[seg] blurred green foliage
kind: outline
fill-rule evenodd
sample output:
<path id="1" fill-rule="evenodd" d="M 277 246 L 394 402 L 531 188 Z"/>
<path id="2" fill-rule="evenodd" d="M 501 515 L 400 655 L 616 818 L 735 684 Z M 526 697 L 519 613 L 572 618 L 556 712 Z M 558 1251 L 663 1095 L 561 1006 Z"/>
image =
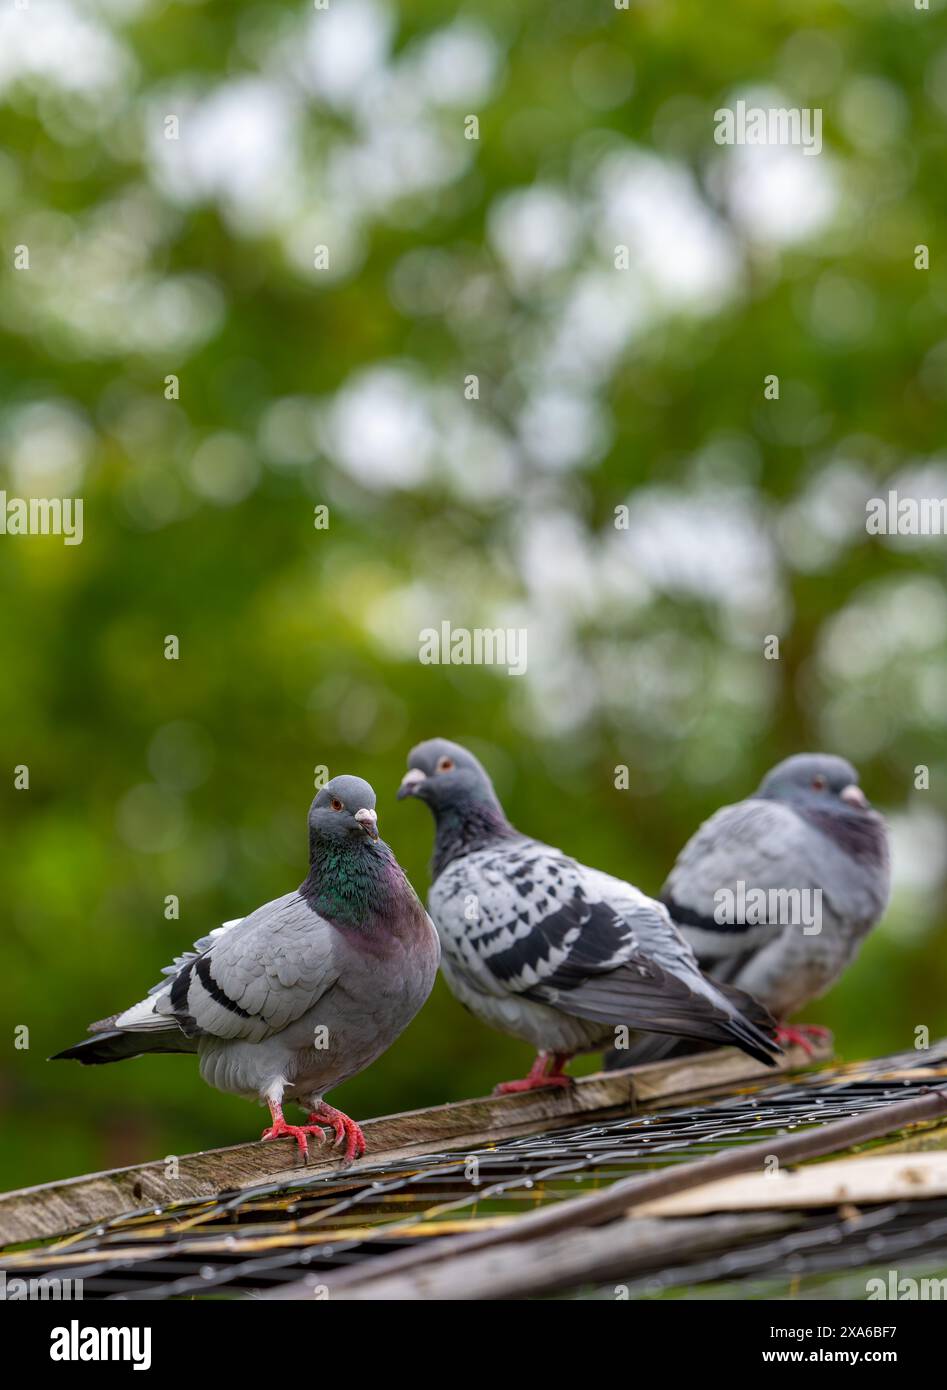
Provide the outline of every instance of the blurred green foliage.
<path id="1" fill-rule="evenodd" d="M 490 766 L 510 815 L 521 827 L 655 893 L 684 840 L 717 805 L 745 796 L 779 757 L 814 746 L 849 755 L 898 831 L 898 892 L 886 921 L 811 1020 L 833 1026 L 843 1056 L 913 1046 L 915 1027 L 947 1032 L 947 915 L 944 910 L 947 677 L 944 540 L 911 546 L 865 536 L 864 497 L 922 464 L 941 485 L 946 398 L 947 34 L 940 4 L 733 0 L 728 4 L 492 0 L 455 11 L 440 3 L 222 4 L 121 1 L 33 6 L 4 15 L 2 206 L 0 484 L 12 495 L 83 496 L 84 543 L 0 536 L 0 786 L 4 898 L 1 1182 L 16 1185 L 252 1138 L 265 1116 L 202 1085 L 192 1060 L 160 1057 L 90 1071 L 44 1061 L 97 1019 L 139 998 L 174 954 L 212 927 L 294 887 L 306 874 L 306 815 L 316 765 L 366 776 L 378 791 L 380 828 L 423 895 L 432 835 L 425 810 L 393 799 L 411 743 L 438 733 L 471 743 Z M 424 1012 L 388 1055 L 330 1098 L 359 1118 L 477 1094 L 528 1065 L 528 1050 L 472 1021 L 440 983 Z M 758 165 L 713 143 L 713 110 L 757 89 L 825 112 L 819 158 Z M 528 627 L 530 673 L 419 665 L 418 629 L 452 623 Z M 764 374 L 780 375 L 780 401 L 763 401 Z M 626 534 L 612 524 L 622 503 L 639 519 Z M 614 244 L 631 245 L 630 271 L 614 269 Z M 780 660 L 764 662 L 763 638 L 780 635 Z M 329 246 L 330 272 L 313 269 L 314 245 Z M 180 140 L 164 141 L 165 116 L 178 112 Z M 30 790 L 14 790 L 12 768 L 27 764 Z M 328 61 L 319 24 L 339 24 Z M 64 58 L 50 57 L 49 33 L 67 36 Z M 915 791 L 917 765 L 931 767 L 931 790 Z M 916 244 L 930 245 L 930 270 L 915 269 Z M 630 791 L 614 790 L 618 764 L 630 767 Z M 166 895 L 180 897 L 180 920 L 165 920 Z M 330 506 L 329 530 L 312 525 L 318 503 Z M 180 638 L 180 659 L 164 659 L 166 635 Z M 15 269 L 14 247 L 27 245 L 31 268 Z"/>

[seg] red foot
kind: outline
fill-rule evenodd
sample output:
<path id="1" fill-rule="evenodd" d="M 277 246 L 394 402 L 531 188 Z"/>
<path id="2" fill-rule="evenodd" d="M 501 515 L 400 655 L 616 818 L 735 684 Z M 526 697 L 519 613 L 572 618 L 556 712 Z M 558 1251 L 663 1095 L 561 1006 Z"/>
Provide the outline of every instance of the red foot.
<path id="1" fill-rule="evenodd" d="M 323 1143 L 326 1139 L 325 1131 L 317 1125 L 313 1124 L 302 1126 L 289 1125 L 284 1119 L 281 1112 L 273 1114 L 273 1122 L 272 1126 L 264 1130 L 261 1137 L 265 1141 L 287 1136 L 294 1137 L 304 1157 L 308 1157 L 308 1134 L 315 1134 Z"/>
<path id="2" fill-rule="evenodd" d="M 345 1160 L 349 1162 L 364 1155 L 366 1148 L 366 1142 L 361 1127 L 342 1112 L 322 1101 L 309 1116 L 309 1121 L 321 1120 L 334 1128 L 336 1135 L 333 1146 L 338 1148 L 345 1144 Z"/>
<path id="3" fill-rule="evenodd" d="M 831 1031 L 819 1025 L 800 1025 L 796 1026 L 780 1025 L 776 1031 L 776 1041 L 782 1044 L 795 1044 L 802 1048 L 809 1057 L 814 1056 L 815 1051 L 814 1041 L 824 1041 L 831 1038 Z"/>
<path id="4" fill-rule="evenodd" d="M 534 1078 L 530 1077 L 497 1084 L 494 1089 L 494 1095 L 507 1094 L 524 1092 L 536 1089 L 551 1088 L 569 1089 L 573 1083 L 572 1078 L 566 1075 L 550 1075 L 552 1076 Z"/>
<path id="5" fill-rule="evenodd" d="M 526 1092 L 534 1089 L 551 1088 L 569 1089 L 572 1085 L 572 1078 L 563 1074 L 562 1069 L 569 1059 L 569 1054 L 539 1052 L 527 1078 L 498 1084 L 494 1089 L 494 1094 L 505 1094 Z"/>

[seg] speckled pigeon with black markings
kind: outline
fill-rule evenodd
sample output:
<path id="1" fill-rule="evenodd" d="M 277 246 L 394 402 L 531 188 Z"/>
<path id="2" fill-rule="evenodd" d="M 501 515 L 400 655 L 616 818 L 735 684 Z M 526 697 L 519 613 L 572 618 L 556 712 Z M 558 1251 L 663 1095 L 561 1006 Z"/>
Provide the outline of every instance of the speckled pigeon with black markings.
<path id="1" fill-rule="evenodd" d="M 152 1052 L 196 1052 L 203 1080 L 219 1090 L 266 1102 L 273 1120 L 263 1139 L 292 1136 L 305 1156 L 310 1133 L 324 1141 L 323 1123 L 331 1126 L 348 1160 L 365 1152 L 361 1127 L 323 1099 L 325 1092 L 362 1071 L 388 1048 L 418 1012 L 432 990 L 439 959 L 438 939 L 431 921 L 388 846 L 378 838 L 374 790 L 358 777 L 338 776 L 317 793 L 309 812 L 310 872 L 300 888 L 214 930 L 163 972 L 166 977 L 141 1003 L 89 1027 L 93 1037 L 56 1055 L 89 1064 L 108 1063 Z M 288 1125 L 281 1108 L 287 1098 L 310 1109 L 308 1125 Z"/>
<path id="2" fill-rule="evenodd" d="M 831 987 L 855 957 L 865 937 L 882 916 L 889 897 L 889 853 L 885 820 L 870 806 L 858 783 L 858 773 L 847 760 L 827 754 L 798 754 L 772 768 L 752 798 L 721 808 L 700 827 L 681 852 L 659 895 L 704 968 L 712 977 L 753 994 L 782 1024 L 778 1036 L 812 1050 L 810 1038 L 824 1029 L 785 1026 L 785 1021 Z M 608 1065 L 621 1067 L 669 1054 L 667 1039 L 655 1038 L 638 1042 L 629 1053 L 612 1053 Z M 819 920 L 800 921 L 799 903 L 817 903 Z M 726 906 L 742 897 L 746 912 L 730 913 Z"/>
<path id="3" fill-rule="evenodd" d="M 742 996 L 729 996 L 706 979 L 664 908 L 629 884 L 576 862 L 564 853 L 521 834 L 507 821 L 485 769 L 467 749 L 446 740 L 436 738 L 414 747 L 398 796 L 424 800 L 435 817 L 436 833 L 429 907 L 442 942 L 442 971 L 455 996 L 482 1021 L 535 1047 L 538 1055 L 528 1078 L 499 1085 L 500 1092 L 570 1084 L 562 1069 L 572 1054 L 599 1050 L 616 1040 L 616 1029 L 647 1030 L 737 1046 L 768 1065 L 779 1050 L 762 1029 L 772 1022 L 757 1008 L 758 1025 L 741 1012 Z"/>

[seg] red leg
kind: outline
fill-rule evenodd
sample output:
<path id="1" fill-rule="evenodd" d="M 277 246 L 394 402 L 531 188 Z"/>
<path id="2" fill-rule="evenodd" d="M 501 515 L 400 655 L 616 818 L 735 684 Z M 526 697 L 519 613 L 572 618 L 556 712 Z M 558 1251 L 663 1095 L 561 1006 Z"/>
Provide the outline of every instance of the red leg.
<path id="1" fill-rule="evenodd" d="M 281 1105 L 272 1101 L 268 1101 L 272 1122 L 271 1126 L 263 1131 L 262 1140 L 270 1140 L 286 1136 L 294 1137 L 304 1157 L 308 1157 L 308 1134 L 315 1134 L 323 1143 L 326 1139 L 325 1131 L 317 1125 L 313 1124 L 302 1126 L 289 1125 L 284 1119 Z"/>
<path id="2" fill-rule="evenodd" d="M 332 1126 L 337 1134 L 333 1145 L 338 1148 L 345 1144 L 345 1157 L 347 1161 L 363 1156 L 366 1150 L 366 1143 L 361 1127 L 342 1112 L 322 1101 L 316 1106 L 309 1117 L 310 1121 L 320 1120 Z"/>
<path id="3" fill-rule="evenodd" d="M 550 1087 L 567 1089 L 573 1085 L 572 1078 L 563 1073 L 563 1068 L 572 1054 L 539 1052 L 526 1078 L 498 1084 L 494 1089 L 494 1094 L 509 1094 Z"/>
<path id="4" fill-rule="evenodd" d="M 795 1044 L 802 1048 L 810 1057 L 815 1054 L 815 1041 L 824 1041 L 831 1038 L 831 1031 L 819 1025 L 804 1025 L 792 1026 L 781 1023 L 776 1030 L 776 1041 L 782 1044 Z"/>

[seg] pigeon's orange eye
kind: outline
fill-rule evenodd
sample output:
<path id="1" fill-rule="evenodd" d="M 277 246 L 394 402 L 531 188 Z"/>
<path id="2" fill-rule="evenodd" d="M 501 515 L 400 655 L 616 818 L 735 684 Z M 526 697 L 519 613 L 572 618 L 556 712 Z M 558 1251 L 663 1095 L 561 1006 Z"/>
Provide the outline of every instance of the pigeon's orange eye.
<path id="1" fill-rule="evenodd" d="M 341 812 L 344 808 L 342 801 L 337 798 L 333 798 L 330 803 L 332 811 Z"/>
<path id="2" fill-rule="evenodd" d="M 438 762 L 437 769 L 440 772 L 446 772 L 452 770 L 454 766 L 453 760 L 449 757 L 443 755 Z"/>
<path id="3" fill-rule="evenodd" d="M 815 789 L 820 791 L 825 789 L 826 785 L 826 781 L 825 777 L 821 775 L 817 775 L 812 782 L 812 787 Z"/>

